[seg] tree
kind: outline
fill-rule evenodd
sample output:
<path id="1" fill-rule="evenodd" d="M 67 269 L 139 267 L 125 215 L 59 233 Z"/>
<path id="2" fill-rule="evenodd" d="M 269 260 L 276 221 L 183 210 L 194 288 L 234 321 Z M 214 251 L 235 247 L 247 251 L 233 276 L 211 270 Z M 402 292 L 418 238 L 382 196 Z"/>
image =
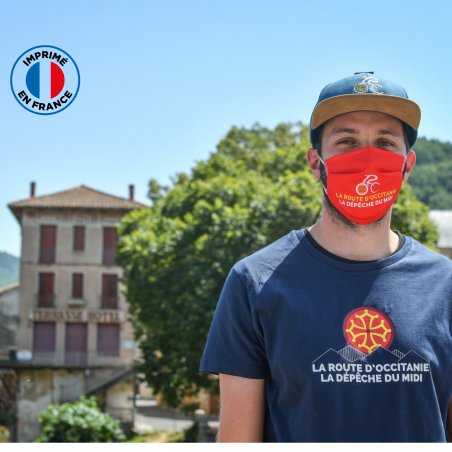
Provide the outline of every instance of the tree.
<path id="1" fill-rule="evenodd" d="M 65 403 L 60 406 L 54 404 L 50 404 L 47 409 L 43 411 L 38 420 L 42 425 L 42 435 L 37 438 L 35 442 L 122 442 L 127 439 L 120 427 L 119 421 L 112 418 L 107 414 L 100 411 L 95 397 L 87 398 L 83 396 L 74 403 Z"/>
<path id="2" fill-rule="evenodd" d="M 423 202 L 433 209 L 452 209 L 452 144 L 448 142 L 442 142 L 438 140 L 431 140 L 421 137 L 417 141 L 413 149 L 416 153 L 417 161 L 411 178 L 413 191 L 416 196 Z"/>
<path id="3" fill-rule="evenodd" d="M 165 195 L 155 200 L 152 208 L 131 212 L 121 224 L 117 261 L 124 269 L 123 281 L 141 352 L 141 358 L 136 371 L 145 375 L 145 380 L 172 407 L 178 406 L 183 396 L 196 394 L 200 388 L 217 391 L 217 381 L 198 371 L 200 361 L 217 301 L 228 272 L 237 261 L 271 243 L 293 230 L 312 225 L 321 216 L 322 188 L 311 175 L 306 160 L 306 150 L 309 146 L 309 128 L 301 123 L 284 123 L 272 130 L 256 124 L 250 129 L 232 127 L 207 160 L 198 162 L 188 176 L 179 177 Z M 427 215 L 427 208 L 415 198 L 407 185 L 394 208 L 394 223 L 397 229 L 419 239 L 428 246 L 434 246 L 437 239 L 435 227 Z"/>

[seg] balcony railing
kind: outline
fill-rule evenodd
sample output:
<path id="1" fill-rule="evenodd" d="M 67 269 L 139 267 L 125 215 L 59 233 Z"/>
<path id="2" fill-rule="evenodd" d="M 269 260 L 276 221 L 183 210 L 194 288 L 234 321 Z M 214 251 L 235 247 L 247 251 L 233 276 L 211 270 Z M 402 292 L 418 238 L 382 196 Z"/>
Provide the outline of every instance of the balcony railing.
<path id="1" fill-rule="evenodd" d="M 111 367 L 128 365 L 133 361 L 134 355 L 134 350 L 121 350 L 115 355 L 110 355 L 100 354 L 96 352 L 76 352 L 54 351 L 32 351 L 31 355 L 31 359 L 23 360 L 16 359 L 16 354 L 12 354 L 10 361 L 1 361 L 0 367 L 47 367 L 70 368 L 104 367 L 106 366 Z"/>
<path id="2" fill-rule="evenodd" d="M 86 306 L 87 304 L 87 303 L 86 299 L 82 298 L 69 298 L 68 301 L 68 305 L 72 307 L 73 306 Z"/>
<path id="3" fill-rule="evenodd" d="M 37 294 L 37 306 L 40 307 L 54 307 L 56 298 L 55 294 L 45 294 L 47 295 L 41 294 Z"/>
<path id="4" fill-rule="evenodd" d="M 118 298 L 117 296 L 111 297 L 105 296 L 101 296 L 101 308 L 104 309 L 117 309 L 118 302 Z"/>

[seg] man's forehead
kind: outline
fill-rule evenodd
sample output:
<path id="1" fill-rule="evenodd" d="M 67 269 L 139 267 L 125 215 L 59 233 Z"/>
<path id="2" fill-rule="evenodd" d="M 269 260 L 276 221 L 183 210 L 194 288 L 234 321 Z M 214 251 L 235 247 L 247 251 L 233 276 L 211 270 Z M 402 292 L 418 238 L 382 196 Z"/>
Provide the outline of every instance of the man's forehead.
<path id="1" fill-rule="evenodd" d="M 335 117 L 326 122 L 324 126 L 324 131 L 323 135 L 331 135 L 339 133 L 344 133 L 359 134 L 370 129 L 380 134 L 395 135 L 403 136 L 403 130 L 402 121 L 394 117 L 384 113 L 369 111 L 359 111 L 344 114 Z"/>

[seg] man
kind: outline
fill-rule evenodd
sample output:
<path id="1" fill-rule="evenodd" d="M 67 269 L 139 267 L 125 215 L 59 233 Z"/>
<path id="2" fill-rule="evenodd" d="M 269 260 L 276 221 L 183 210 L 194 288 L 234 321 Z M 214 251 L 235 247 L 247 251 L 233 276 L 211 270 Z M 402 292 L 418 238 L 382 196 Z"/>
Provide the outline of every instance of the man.
<path id="1" fill-rule="evenodd" d="M 451 334 L 452 262 L 412 239 L 390 229 L 392 205 L 415 164 L 415 154 L 410 148 L 416 140 L 420 117 L 419 106 L 410 100 L 401 86 L 370 73 L 359 73 L 324 87 L 311 117 L 311 147 L 306 155 L 313 176 L 321 181 L 324 192 L 322 217 L 316 224 L 306 229 L 292 232 L 269 246 L 237 263 L 228 276 L 215 313 L 200 370 L 220 374 L 221 411 L 219 441 L 267 441 L 290 442 L 446 441 L 446 424 L 451 425 L 447 412 L 452 391 L 452 339 Z"/>

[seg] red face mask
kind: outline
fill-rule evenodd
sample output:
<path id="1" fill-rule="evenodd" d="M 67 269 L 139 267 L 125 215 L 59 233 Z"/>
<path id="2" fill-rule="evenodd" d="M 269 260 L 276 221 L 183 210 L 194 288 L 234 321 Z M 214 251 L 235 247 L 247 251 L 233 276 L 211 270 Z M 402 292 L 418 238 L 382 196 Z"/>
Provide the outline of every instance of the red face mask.
<path id="1" fill-rule="evenodd" d="M 406 158 L 391 152 L 371 147 L 367 147 L 330 158 L 325 162 L 321 159 L 324 164 L 327 175 L 327 187 L 328 191 L 324 189 L 332 203 L 347 219 L 359 224 L 369 224 L 379 219 L 387 212 L 394 202 L 401 188 Z"/>

